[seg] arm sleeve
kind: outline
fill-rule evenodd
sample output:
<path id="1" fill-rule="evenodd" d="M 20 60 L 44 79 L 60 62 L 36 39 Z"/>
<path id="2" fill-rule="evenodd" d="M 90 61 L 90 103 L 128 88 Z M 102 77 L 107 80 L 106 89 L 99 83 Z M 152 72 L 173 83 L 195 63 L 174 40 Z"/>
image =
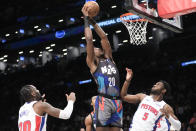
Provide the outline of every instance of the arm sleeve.
<path id="1" fill-rule="evenodd" d="M 60 110 L 59 117 L 59 118 L 64 119 L 69 119 L 71 115 L 73 110 L 73 106 L 74 102 L 70 100 L 69 102 L 68 100 L 68 103 L 64 110 Z"/>
<path id="2" fill-rule="evenodd" d="M 179 120 L 175 120 L 172 116 L 169 116 L 169 119 L 168 119 L 174 129 L 179 131 L 181 128 L 181 122 Z"/>

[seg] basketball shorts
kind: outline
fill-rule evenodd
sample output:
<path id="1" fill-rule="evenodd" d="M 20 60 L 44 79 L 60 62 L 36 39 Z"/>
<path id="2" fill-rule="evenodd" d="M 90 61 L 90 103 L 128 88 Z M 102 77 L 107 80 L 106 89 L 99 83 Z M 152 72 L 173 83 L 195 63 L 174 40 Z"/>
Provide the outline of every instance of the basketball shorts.
<path id="1" fill-rule="evenodd" d="M 96 122 L 96 127 L 117 127 L 122 128 L 122 122 L 123 112 L 122 101 L 120 100 L 113 100 L 102 96 L 98 96 L 95 103 Z"/>

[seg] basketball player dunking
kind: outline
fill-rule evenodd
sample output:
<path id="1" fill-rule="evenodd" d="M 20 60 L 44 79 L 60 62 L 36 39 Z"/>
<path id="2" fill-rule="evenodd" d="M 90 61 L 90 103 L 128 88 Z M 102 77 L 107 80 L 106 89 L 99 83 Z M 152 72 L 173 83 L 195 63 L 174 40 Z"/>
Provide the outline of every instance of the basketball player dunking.
<path id="1" fill-rule="evenodd" d="M 112 55 L 112 50 L 106 34 L 105 33 L 92 18 L 88 17 L 88 10 L 86 6 L 85 5 L 82 9 L 83 15 L 84 13 L 85 32 L 85 36 L 87 44 L 86 51 L 87 49 L 87 56 L 86 61 L 91 73 L 95 79 L 95 80 L 98 85 L 98 94 L 95 105 L 96 121 L 96 131 L 119 131 L 122 126 L 122 101 L 120 100 L 119 77 L 119 73 L 117 68 L 113 60 Z M 95 48 L 94 49 L 92 32 L 89 26 L 89 22 L 94 28 L 94 29 L 98 35 L 101 39 L 101 48 Z"/>
<path id="2" fill-rule="evenodd" d="M 86 131 L 96 131 L 96 120 L 95 107 L 95 103 L 97 96 L 93 96 L 91 99 L 91 106 L 93 107 L 93 111 L 85 118 L 85 121 Z"/>
<path id="3" fill-rule="evenodd" d="M 170 106 L 163 101 L 163 97 L 169 87 L 169 85 L 166 81 L 162 81 L 162 80 L 158 82 L 152 87 L 151 91 L 150 96 L 140 93 L 135 95 L 131 95 L 127 94 L 128 87 L 133 75 L 132 70 L 127 68 L 126 67 L 127 72 L 126 81 L 128 82 L 125 82 L 121 91 L 121 96 L 124 101 L 131 103 L 140 103 L 137 110 L 134 115 L 133 118 L 132 122 L 130 126 L 130 131 L 154 131 L 159 126 L 158 124 L 159 120 L 163 117 L 163 115 L 167 118 L 169 122 L 173 127 L 176 130 L 180 130 L 181 126 L 181 124 L 177 117 L 174 114 L 174 112 L 171 106 Z"/>
<path id="4" fill-rule="evenodd" d="M 71 93 L 69 96 L 67 95 L 66 94 L 68 103 L 65 109 L 63 110 L 53 107 L 53 106 L 46 102 L 43 102 L 42 99 L 40 92 L 36 88 L 35 86 L 31 85 L 27 85 L 23 87 L 22 87 L 20 91 L 20 93 L 22 97 L 25 101 L 25 104 L 20 108 L 19 113 L 18 123 L 19 131 L 46 131 L 46 123 L 47 115 L 62 119 L 69 119 L 72 113 L 73 109 L 73 105 L 76 99 L 75 97 L 75 93 Z"/>

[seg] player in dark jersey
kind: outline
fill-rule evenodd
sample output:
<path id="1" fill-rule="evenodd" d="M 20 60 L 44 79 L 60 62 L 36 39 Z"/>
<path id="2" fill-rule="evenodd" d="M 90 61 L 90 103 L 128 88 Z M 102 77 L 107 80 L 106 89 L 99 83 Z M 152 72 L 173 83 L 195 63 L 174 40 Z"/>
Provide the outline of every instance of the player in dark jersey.
<path id="1" fill-rule="evenodd" d="M 85 121 L 86 131 L 96 131 L 96 120 L 95 107 L 95 103 L 97 96 L 93 96 L 91 99 L 91 106 L 93 107 L 93 111 L 85 118 Z"/>
<path id="2" fill-rule="evenodd" d="M 87 44 L 86 51 L 87 49 L 87 56 L 86 61 L 91 73 L 95 79 L 96 82 L 98 86 L 98 94 L 95 105 L 96 121 L 96 131 L 119 131 L 122 126 L 122 117 L 123 113 L 122 106 L 122 102 L 120 99 L 120 90 L 119 73 L 117 68 L 113 60 L 112 55 L 112 50 L 106 34 L 105 33 L 102 29 L 92 18 L 88 17 L 88 10 L 85 6 L 81 9 L 84 15 L 85 31 L 85 36 Z M 89 24 L 91 24 L 101 40 L 101 48 L 94 48 L 92 32 L 89 26 Z"/>

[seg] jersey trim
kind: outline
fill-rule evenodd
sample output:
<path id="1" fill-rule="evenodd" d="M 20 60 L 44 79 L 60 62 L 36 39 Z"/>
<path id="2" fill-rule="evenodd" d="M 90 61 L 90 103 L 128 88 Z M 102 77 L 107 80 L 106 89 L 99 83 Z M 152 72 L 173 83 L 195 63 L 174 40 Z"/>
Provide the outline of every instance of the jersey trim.
<path id="1" fill-rule="evenodd" d="M 156 131 L 157 127 L 157 124 L 159 121 L 163 116 L 162 115 L 160 116 L 159 117 L 155 122 L 155 124 L 153 128 L 153 131 Z"/>
<path id="2" fill-rule="evenodd" d="M 116 100 L 121 100 L 121 97 L 119 96 L 113 96 L 101 93 L 97 94 L 100 96 L 102 96 L 109 99 Z"/>
<path id="3" fill-rule="evenodd" d="M 114 63 L 114 62 L 110 60 L 110 58 L 107 58 L 103 60 L 99 60 L 99 62 L 96 69 L 93 73 L 91 72 L 92 75 L 95 75 L 95 73 L 98 69 L 99 66 L 101 62 L 107 61 L 108 59 L 113 63 Z"/>
<path id="4" fill-rule="evenodd" d="M 41 117 L 37 116 L 35 116 L 35 122 L 36 124 L 35 131 L 40 131 L 41 119 Z"/>
<path id="5" fill-rule="evenodd" d="M 167 127 L 168 125 L 168 131 L 170 131 L 170 124 L 168 120 L 169 119 L 164 118 L 166 119 Z"/>
<path id="6" fill-rule="evenodd" d="M 45 117 L 42 117 L 42 119 L 40 131 L 42 131 L 43 128 L 45 123 Z"/>
<path id="7" fill-rule="evenodd" d="M 35 116 L 35 118 L 36 126 L 35 131 L 42 131 L 43 128 L 45 123 L 45 117 Z"/>
<path id="8" fill-rule="evenodd" d="M 100 62 L 103 62 L 107 60 L 108 59 L 110 58 L 105 58 L 104 60 L 100 60 L 99 58 L 99 64 L 98 62 L 97 67 L 95 71 L 90 73 L 92 74 L 93 76 L 94 74 L 97 70 L 99 66 Z"/>

